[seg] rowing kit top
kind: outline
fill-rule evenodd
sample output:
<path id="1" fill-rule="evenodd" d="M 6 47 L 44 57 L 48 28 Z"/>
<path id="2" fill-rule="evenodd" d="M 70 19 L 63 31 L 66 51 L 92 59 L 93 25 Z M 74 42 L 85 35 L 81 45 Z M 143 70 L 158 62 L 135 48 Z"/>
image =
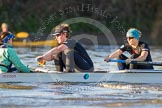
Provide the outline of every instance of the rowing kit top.
<path id="1" fill-rule="evenodd" d="M 80 43 L 72 39 L 68 39 L 62 44 L 65 44 L 68 48 L 69 50 L 74 51 L 74 59 L 76 65 L 78 65 L 76 66 L 80 68 L 80 71 L 88 71 L 86 70 L 90 71 L 93 71 L 94 68 L 93 63 L 87 52 Z"/>
<path id="2" fill-rule="evenodd" d="M 30 72 L 30 69 L 21 62 L 16 52 L 10 44 L 5 44 L 7 43 L 0 45 L 0 71 L 3 72 L 7 72 L 10 70 L 8 69 L 12 67 L 11 66 L 13 63 L 16 68 L 18 70 L 22 72 Z"/>
<path id="3" fill-rule="evenodd" d="M 126 51 L 130 53 L 131 54 L 131 58 L 134 59 L 135 59 L 141 55 L 142 51 L 147 51 L 148 53 L 148 54 L 145 60 L 143 61 L 152 61 L 151 54 L 150 53 L 150 49 L 148 45 L 144 42 L 139 41 L 138 46 L 135 48 L 134 48 L 129 45 L 122 45 L 120 48 L 121 51 L 124 52 Z M 146 66 L 142 65 L 143 68 L 146 67 L 150 69 L 153 69 L 153 66 L 152 65 Z"/>
<path id="4" fill-rule="evenodd" d="M 150 49 L 146 43 L 144 42 L 139 41 L 139 43 L 137 47 L 135 48 L 134 48 L 129 45 L 122 45 L 120 48 L 120 49 L 122 52 L 126 51 L 130 53 L 132 56 L 131 58 L 134 59 L 140 56 L 142 52 L 143 51 L 147 51 L 148 53 L 148 55 L 145 61 L 152 61 L 151 54 L 150 53 Z"/>

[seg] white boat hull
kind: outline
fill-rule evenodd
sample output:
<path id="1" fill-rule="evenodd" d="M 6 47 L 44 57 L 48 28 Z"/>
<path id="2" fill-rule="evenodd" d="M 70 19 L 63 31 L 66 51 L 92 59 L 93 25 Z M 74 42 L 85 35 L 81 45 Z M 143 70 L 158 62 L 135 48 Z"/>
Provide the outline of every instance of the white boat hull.
<path id="1" fill-rule="evenodd" d="M 0 76 L 0 82 L 16 82 L 35 83 L 50 83 L 57 82 L 55 83 L 64 82 L 71 82 L 80 83 L 89 82 L 87 83 L 93 82 L 97 83 L 104 82 L 116 82 L 135 83 L 143 83 L 158 84 L 162 84 L 162 70 L 157 71 L 153 70 L 124 70 L 122 71 L 110 71 L 103 73 L 96 72 L 98 73 L 63 73 L 51 72 L 50 70 L 50 73 L 1 73 Z"/>

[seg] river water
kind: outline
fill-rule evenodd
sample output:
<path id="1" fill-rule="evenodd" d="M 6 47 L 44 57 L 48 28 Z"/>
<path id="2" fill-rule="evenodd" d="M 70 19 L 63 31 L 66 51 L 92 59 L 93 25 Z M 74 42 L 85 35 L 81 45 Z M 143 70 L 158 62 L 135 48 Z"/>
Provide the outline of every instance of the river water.
<path id="1" fill-rule="evenodd" d="M 118 108 L 153 108 L 157 107 L 162 108 L 162 85 L 140 84 L 133 84 L 111 83 L 112 84 L 106 83 L 100 84 L 96 84 L 96 86 L 92 83 L 66 84 L 61 84 L 51 83 L 47 84 L 33 83 L 0 83 L 0 108 L 38 108 L 36 107 L 43 108 L 51 108 L 55 107 L 64 108 L 105 108 L 109 107 Z M 88 52 L 94 62 L 95 70 L 113 70 L 117 69 L 116 64 L 114 63 L 107 63 L 103 61 L 105 56 L 107 56 L 111 52 L 117 48 L 117 46 L 110 46 L 112 47 L 104 46 L 97 46 L 95 47 L 87 47 Z M 24 64 L 29 65 L 29 67 L 39 67 L 36 62 L 35 57 L 44 53 L 50 49 L 49 47 L 45 47 L 41 48 L 16 48 L 16 50 Z M 159 47 L 151 47 L 151 51 L 152 57 L 154 61 L 162 61 L 162 49 Z M 47 68 L 55 71 L 55 67 L 53 66 L 53 62 L 48 62 L 44 68 Z M 157 69 L 161 69 L 161 67 L 154 67 Z M 105 86 L 102 85 L 107 85 Z"/>

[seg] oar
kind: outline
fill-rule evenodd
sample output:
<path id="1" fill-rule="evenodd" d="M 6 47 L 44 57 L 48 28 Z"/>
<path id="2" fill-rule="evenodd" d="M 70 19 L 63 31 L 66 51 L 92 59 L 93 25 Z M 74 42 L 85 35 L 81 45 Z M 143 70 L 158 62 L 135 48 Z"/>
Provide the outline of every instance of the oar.
<path id="1" fill-rule="evenodd" d="M 30 33 L 24 32 L 20 32 L 16 34 L 16 37 L 19 38 L 28 38 L 29 34 Z"/>
<path id="2" fill-rule="evenodd" d="M 138 64 L 145 65 L 149 65 L 162 66 L 162 62 L 158 62 L 144 61 L 131 61 L 131 64 Z M 115 62 L 126 63 L 126 60 L 116 60 L 110 59 L 109 62 Z"/>
<path id="3" fill-rule="evenodd" d="M 145 61 L 131 61 L 132 64 L 138 64 L 149 65 L 162 66 L 162 62 L 157 62 Z"/>
<path id="4" fill-rule="evenodd" d="M 116 60 L 110 59 L 109 62 L 117 62 L 122 63 L 126 63 L 126 61 L 124 60 Z"/>

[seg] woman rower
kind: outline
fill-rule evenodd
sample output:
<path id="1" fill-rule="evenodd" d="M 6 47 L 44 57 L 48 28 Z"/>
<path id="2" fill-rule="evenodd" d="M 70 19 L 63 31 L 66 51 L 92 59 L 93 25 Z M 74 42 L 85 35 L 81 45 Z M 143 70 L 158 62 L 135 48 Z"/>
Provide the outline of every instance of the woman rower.
<path id="1" fill-rule="evenodd" d="M 70 30 L 71 32 L 69 25 L 64 23 L 55 27 L 55 33 L 53 34 L 56 38 L 57 41 L 59 45 L 48 51 L 48 52 L 41 56 L 39 56 L 36 58 L 40 61 L 44 61 L 43 60 L 49 61 L 54 60 L 56 68 L 57 71 L 66 72 L 92 72 L 94 70 L 93 63 L 91 59 L 86 51 L 82 46 L 81 44 L 72 39 L 68 39 L 70 38 Z"/>
<path id="2" fill-rule="evenodd" d="M 141 36 L 142 35 L 140 31 L 134 28 L 130 28 L 132 29 L 129 29 L 126 35 L 126 36 L 128 43 L 127 45 L 123 45 L 117 50 L 105 58 L 104 61 L 110 62 L 109 61 L 110 59 L 118 57 L 117 58 L 120 60 L 126 60 L 126 63 L 117 63 L 119 70 L 130 69 L 153 69 L 153 66 L 151 65 L 146 65 L 134 64 L 130 64 L 131 61 L 152 61 L 151 55 L 150 53 L 150 49 L 148 45 L 144 42 L 140 41 L 139 40 Z M 129 58 L 122 54 L 122 53 L 126 51 L 129 52 L 131 55 L 131 57 Z"/>
<path id="3" fill-rule="evenodd" d="M 12 40 L 14 37 L 14 35 L 8 32 L 2 32 L 0 35 L 0 72 L 11 72 L 15 70 L 16 69 L 11 67 L 12 65 L 13 64 L 16 68 L 18 71 L 23 72 L 28 72 L 26 73 L 30 72 L 30 69 L 21 62 L 16 52 L 11 45 L 12 44 Z"/>

